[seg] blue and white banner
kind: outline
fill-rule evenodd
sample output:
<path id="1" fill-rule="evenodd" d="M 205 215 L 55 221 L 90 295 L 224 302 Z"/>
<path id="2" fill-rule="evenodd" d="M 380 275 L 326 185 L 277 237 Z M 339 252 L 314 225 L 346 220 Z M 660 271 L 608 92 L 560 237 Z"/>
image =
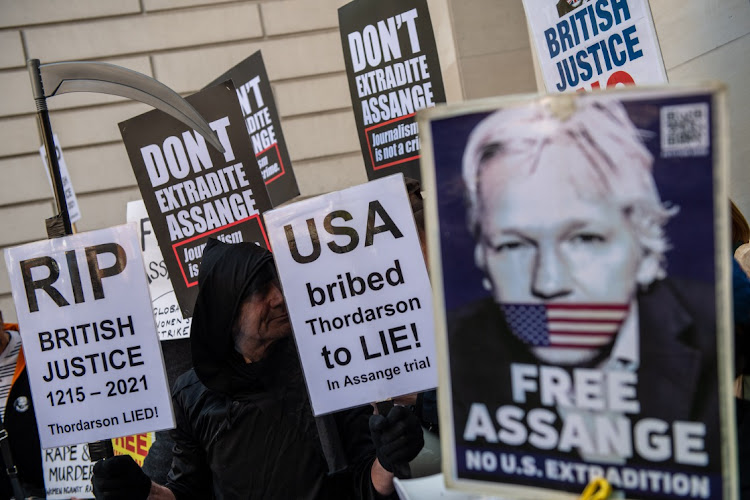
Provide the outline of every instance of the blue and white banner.
<path id="1" fill-rule="evenodd" d="M 524 5 L 534 41 L 547 92 L 558 93 L 615 87 L 619 84 L 628 85 L 652 85 L 668 83 L 648 2 L 643 0 L 524 0 Z"/>

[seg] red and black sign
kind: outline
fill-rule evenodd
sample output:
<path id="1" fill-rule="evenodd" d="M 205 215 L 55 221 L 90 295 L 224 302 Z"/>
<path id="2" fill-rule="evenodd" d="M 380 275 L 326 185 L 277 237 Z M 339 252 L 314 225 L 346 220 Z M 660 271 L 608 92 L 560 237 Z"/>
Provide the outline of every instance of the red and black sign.
<path id="1" fill-rule="evenodd" d="M 261 53 L 259 50 L 238 64 L 209 84 L 209 87 L 231 79 L 235 85 L 237 95 L 255 156 L 273 206 L 277 206 L 295 197 L 300 194 L 283 135 L 279 117 L 271 87 Z"/>
<path id="2" fill-rule="evenodd" d="M 269 245 L 260 214 L 272 207 L 246 131 L 245 121 L 238 105 L 234 86 L 228 82 L 206 89 L 186 99 L 203 115 L 217 135 L 225 150 L 223 154 L 214 148 L 198 133 L 166 113 L 154 110 L 119 124 L 124 143 L 183 315 L 190 318 L 198 289 L 198 271 L 204 247 L 210 237 L 229 243 L 254 242 L 268 249 Z"/>
<path id="3" fill-rule="evenodd" d="M 339 23 L 345 62 L 358 133 L 368 176 L 370 180 L 401 172 L 408 177 L 419 179 L 420 143 L 418 125 L 415 119 L 416 111 L 446 101 L 436 44 L 426 0 L 355 0 L 339 9 Z"/>

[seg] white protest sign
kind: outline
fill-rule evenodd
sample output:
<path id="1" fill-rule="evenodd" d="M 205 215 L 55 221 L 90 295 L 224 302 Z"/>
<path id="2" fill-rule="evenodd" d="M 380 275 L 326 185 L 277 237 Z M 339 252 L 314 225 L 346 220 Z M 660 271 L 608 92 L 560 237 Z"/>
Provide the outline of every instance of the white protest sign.
<path id="1" fill-rule="evenodd" d="M 615 87 L 619 84 L 655 85 L 668 82 L 649 6 L 646 0 L 523 0 L 524 5 L 548 93 L 557 93 Z"/>
<path id="2" fill-rule="evenodd" d="M 90 458 L 87 444 L 79 444 L 59 447 L 42 450 L 46 496 L 46 500 L 67 500 L 73 496 L 77 498 L 94 498 L 92 486 L 93 468 L 94 464 Z"/>
<path id="3" fill-rule="evenodd" d="M 174 422 L 159 341 L 155 329 L 150 300 L 135 225 L 131 224 L 23 245 L 4 250 L 26 358 L 42 448 L 89 442 L 173 427 Z"/>
<path id="4" fill-rule="evenodd" d="M 168 272 L 167 268 L 152 227 L 143 200 L 138 200 L 127 203 L 127 221 L 137 223 L 140 246 L 145 264 L 147 278 L 152 299 L 153 312 L 160 340 L 171 340 L 189 337 L 191 318 L 183 318 Z"/>
<path id="5" fill-rule="evenodd" d="M 314 414 L 319 415 L 362 404 L 434 388 L 437 380 L 430 285 L 402 175 L 398 174 L 382 179 L 276 209 L 264 215 L 300 354 Z"/>
<path id="6" fill-rule="evenodd" d="M 57 156 L 64 192 L 71 224 L 77 222 L 81 217 L 76 195 L 67 168 L 57 134 L 53 134 L 54 144 Z M 54 189 L 50 175 L 45 147 L 41 146 L 39 150 L 45 168 L 45 172 L 51 189 Z"/>

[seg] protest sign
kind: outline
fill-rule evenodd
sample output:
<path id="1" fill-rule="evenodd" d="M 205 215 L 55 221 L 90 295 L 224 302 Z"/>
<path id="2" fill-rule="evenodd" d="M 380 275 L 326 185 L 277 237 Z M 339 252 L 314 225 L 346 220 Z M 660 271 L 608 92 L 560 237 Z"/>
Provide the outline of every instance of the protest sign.
<path id="1" fill-rule="evenodd" d="M 77 222 L 81 217 L 76 195 L 63 156 L 58 137 L 56 134 L 53 134 L 54 144 L 59 166 L 62 183 L 69 214 L 70 222 L 73 223 Z M 47 161 L 46 150 L 43 144 L 39 150 L 45 168 L 45 172 L 51 189 L 54 191 Z"/>
<path id="2" fill-rule="evenodd" d="M 170 281 L 165 262 L 160 250 L 142 199 L 127 203 L 127 220 L 137 224 L 142 254 L 146 265 L 146 274 L 149 281 L 149 289 L 152 300 L 154 318 L 161 343 L 162 354 L 166 368 L 168 381 L 170 388 L 180 375 L 192 367 L 192 363 L 189 334 L 193 318 L 183 318 Z"/>
<path id="3" fill-rule="evenodd" d="M 130 455 L 138 465 L 142 467 L 143 463 L 154 440 L 154 433 L 144 433 L 136 435 L 126 436 L 113 439 L 112 442 L 115 455 Z"/>
<path id="4" fill-rule="evenodd" d="M 172 287 L 168 272 L 142 199 L 127 203 L 127 221 L 137 223 L 138 234 L 151 296 L 154 318 L 161 343 L 163 357 L 166 369 L 169 386 L 172 387 L 178 376 L 192 367 L 189 336 L 192 318 L 183 318 Z M 147 433 L 113 439 L 113 447 L 116 455 L 128 454 L 141 466 L 152 444 L 160 433 Z"/>
<path id="5" fill-rule="evenodd" d="M 237 95 L 255 156 L 267 189 L 272 205 L 277 206 L 299 195 L 299 191 L 284 138 L 278 113 L 261 52 L 258 51 L 213 81 L 208 86 L 216 85 L 231 79 L 235 85 Z"/>
<path id="6" fill-rule="evenodd" d="M 87 498 L 94 498 L 92 486 L 93 470 L 94 463 L 91 461 L 87 444 L 78 444 L 46 449 L 42 451 L 46 500 L 66 500 L 74 497 L 82 499 Z"/>
<path id="7" fill-rule="evenodd" d="M 437 385 L 430 286 L 402 176 L 396 175 L 276 209 L 264 215 L 303 367 L 314 414 L 319 415 L 358 405 L 433 388 Z"/>
<path id="8" fill-rule="evenodd" d="M 730 392 L 732 372 L 727 195 L 722 91 L 712 87 L 679 90 L 629 90 L 537 98 L 504 99 L 431 110 L 420 117 L 425 148 L 424 167 L 428 215 L 431 273 L 435 289 L 436 327 L 440 357 L 441 414 L 451 417 L 441 428 L 446 479 L 451 487 L 518 498 L 573 498 L 595 477 L 604 477 L 627 498 L 736 499 L 734 406 Z"/>
<path id="9" fill-rule="evenodd" d="M 649 6 L 648 0 L 523 0 L 524 6 L 541 68 L 547 92 L 554 94 L 558 93 L 616 87 L 620 84 L 654 85 L 668 82 Z"/>
<path id="10" fill-rule="evenodd" d="M 225 150 L 223 154 L 208 145 L 201 135 L 165 113 L 155 110 L 120 123 L 120 130 L 155 234 L 183 316 L 190 318 L 198 289 L 198 273 L 203 250 L 209 238 L 215 238 L 227 243 L 254 242 L 264 247 L 268 245 L 260 214 L 272 207 L 253 152 L 234 88 L 229 81 L 194 94 L 186 99 L 206 118 Z"/>
<path id="11" fill-rule="evenodd" d="M 43 448 L 89 442 L 173 427 L 174 423 L 168 389 L 135 227 L 127 225 L 27 244 L 4 250 L 25 354 L 41 444 Z"/>
<path id="12" fill-rule="evenodd" d="M 153 313 L 160 340 L 175 340 L 189 337 L 190 332 L 191 318 L 183 318 L 172 286 L 164 259 L 160 250 L 144 204 L 142 200 L 138 200 L 127 203 L 127 221 L 137 223 L 140 246 L 145 264 L 150 294 L 152 298 Z"/>
<path id="13" fill-rule="evenodd" d="M 434 106 L 446 100 L 435 39 L 426 0 L 355 0 L 339 9 L 339 24 L 345 63 L 357 129 L 368 178 L 373 179 L 401 172 L 408 177 L 419 179 L 420 140 L 415 115 L 417 110 Z"/>

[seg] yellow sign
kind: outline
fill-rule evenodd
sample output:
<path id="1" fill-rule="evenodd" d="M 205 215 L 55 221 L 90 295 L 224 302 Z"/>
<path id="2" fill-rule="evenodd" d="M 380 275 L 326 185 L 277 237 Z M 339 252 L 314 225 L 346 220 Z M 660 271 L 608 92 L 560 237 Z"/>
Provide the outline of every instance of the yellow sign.
<path id="1" fill-rule="evenodd" d="M 154 440 L 154 433 L 145 433 L 135 435 L 112 439 L 113 446 L 115 455 L 130 455 L 141 467 Z"/>

